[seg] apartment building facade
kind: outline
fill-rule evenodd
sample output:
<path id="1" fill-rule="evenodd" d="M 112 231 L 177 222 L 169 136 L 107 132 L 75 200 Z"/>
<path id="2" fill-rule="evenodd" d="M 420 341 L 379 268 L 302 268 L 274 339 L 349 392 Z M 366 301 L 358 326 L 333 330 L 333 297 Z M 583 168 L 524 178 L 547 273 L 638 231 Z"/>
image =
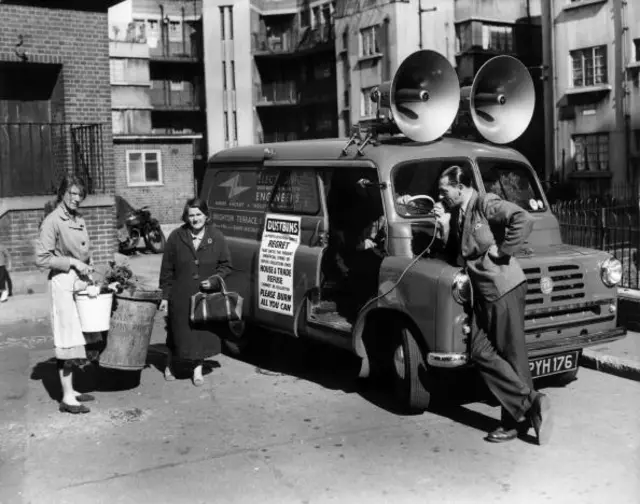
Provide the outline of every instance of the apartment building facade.
<path id="1" fill-rule="evenodd" d="M 638 185 L 640 166 L 640 5 L 636 2 L 621 0 L 556 0 L 544 4 L 543 21 L 549 34 L 548 47 L 552 66 L 554 104 L 554 130 L 548 141 L 554 142 L 555 180 L 570 181 L 584 193 L 605 194 L 618 185 Z"/>
<path id="2" fill-rule="evenodd" d="M 127 0 L 110 9 L 109 17 L 110 60 L 116 193 L 135 207 L 148 206 L 153 216 L 163 224 L 179 223 L 184 202 L 197 192 L 196 182 L 202 175 L 207 156 L 206 145 L 202 140 L 205 134 L 204 70 L 202 55 L 202 36 L 201 1 L 186 1 Z"/>
<path id="3" fill-rule="evenodd" d="M 543 92 L 541 80 L 542 47 L 539 0 L 494 0 L 489 2 L 468 0 L 380 0 L 376 2 L 365 0 L 343 0 L 336 5 L 336 45 L 339 129 L 340 135 L 348 135 L 352 125 L 373 120 L 377 105 L 371 101 L 371 91 L 383 82 L 390 80 L 404 58 L 418 49 L 434 50 L 446 57 L 457 72 L 461 85 L 471 85 L 474 76 L 483 64 L 496 55 L 505 54 L 515 56 L 530 69 L 536 91 L 536 107 L 533 119 L 526 132 L 511 145 L 528 157 L 539 173 L 544 173 L 544 158 L 539 149 L 543 136 Z"/>
<path id="4" fill-rule="evenodd" d="M 208 137 L 209 150 L 211 154 L 228 147 L 258 143 L 313 138 L 334 137 L 338 134 L 335 114 L 336 90 L 333 18 L 334 4 L 327 0 L 310 1 L 286 0 L 212 0 L 205 2 L 203 10 Z"/>

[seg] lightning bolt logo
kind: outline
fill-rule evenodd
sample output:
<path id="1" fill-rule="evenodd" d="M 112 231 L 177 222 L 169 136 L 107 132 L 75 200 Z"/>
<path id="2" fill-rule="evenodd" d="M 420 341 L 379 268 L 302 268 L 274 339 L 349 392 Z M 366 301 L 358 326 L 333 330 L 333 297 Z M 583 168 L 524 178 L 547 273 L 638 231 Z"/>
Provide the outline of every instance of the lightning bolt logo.
<path id="1" fill-rule="evenodd" d="M 250 188 L 249 186 L 244 186 L 240 185 L 240 174 L 236 174 L 228 180 L 222 183 L 220 183 L 220 187 L 225 187 L 229 189 L 228 196 L 229 199 L 233 199 Z"/>

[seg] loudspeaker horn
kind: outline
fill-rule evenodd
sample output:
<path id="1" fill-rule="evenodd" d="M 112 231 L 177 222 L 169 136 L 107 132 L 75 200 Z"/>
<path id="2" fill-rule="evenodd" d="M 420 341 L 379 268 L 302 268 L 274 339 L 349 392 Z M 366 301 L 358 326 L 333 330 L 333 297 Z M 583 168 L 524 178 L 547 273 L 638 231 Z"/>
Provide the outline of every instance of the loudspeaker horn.
<path id="1" fill-rule="evenodd" d="M 437 52 L 428 50 L 420 50 L 409 55 L 401 64 L 391 81 L 384 83 L 379 87 L 376 98 L 381 108 L 390 108 L 392 115 L 392 119 L 403 134 L 416 142 L 427 142 L 437 139 L 447 131 L 456 117 L 460 103 L 460 87 L 456 72 L 446 58 Z"/>
<path id="2" fill-rule="evenodd" d="M 486 140 L 499 144 L 505 144 L 511 142 L 521 136 L 528 126 L 532 118 L 535 104 L 535 92 L 533 82 L 528 70 L 518 59 L 504 54 L 493 58 L 486 62 L 477 73 L 471 86 L 464 86 L 461 91 L 463 103 L 468 101 L 468 109 L 477 130 Z"/>

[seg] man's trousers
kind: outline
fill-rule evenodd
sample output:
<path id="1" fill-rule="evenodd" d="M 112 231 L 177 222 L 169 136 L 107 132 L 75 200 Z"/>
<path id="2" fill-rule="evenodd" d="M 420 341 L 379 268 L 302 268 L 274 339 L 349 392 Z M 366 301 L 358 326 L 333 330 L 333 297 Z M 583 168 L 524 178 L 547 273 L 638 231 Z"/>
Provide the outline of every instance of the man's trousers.
<path id="1" fill-rule="evenodd" d="M 475 299 L 475 321 L 472 333 L 471 346 L 471 357 L 489 389 L 502 405 L 503 411 L 503 423 L 519 422 L 523 420 L 525 414 L 529 409 L 536 394 L 529 368 L 524 329 L 525 298 L 528 284 L 523 283 L 498 299 L 490 302 L 483 299 Z"/>

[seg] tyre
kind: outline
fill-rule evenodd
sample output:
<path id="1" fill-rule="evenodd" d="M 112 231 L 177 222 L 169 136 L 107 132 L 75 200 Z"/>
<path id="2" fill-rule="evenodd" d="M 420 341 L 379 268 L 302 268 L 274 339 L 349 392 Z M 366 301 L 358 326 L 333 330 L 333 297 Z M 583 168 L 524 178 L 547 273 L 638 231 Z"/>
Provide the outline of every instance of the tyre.
<path id="1" fill-rule="evenodd" d="M 555 378 L 555 383 L 560 386 L 565 386 L 576 380 L 577 380 L 577 376 L 579 368 L 570 371 L 557 375 L 556 380 Z"/>
<path id="2" fill-rule="evenodd" d="M 410 413 L 421 413 L 428 409 L 431 398 L 431 394 L 428 388 L 428 371 L 424 355 L 410 327 L 402 326 L 395 331 L 392 358 L 392 371 L 394 375 L 395 389 L 396 396 L 402 409 Z"/>
<path id="3" fill-rule="evenodd" d="M 163 253 L 166 241 L 166 239 L 159 224 L 158 223 L 154 223 L 145 227 L 144 238 L 145 244 L 148 250 L 155 254 Z"/>

